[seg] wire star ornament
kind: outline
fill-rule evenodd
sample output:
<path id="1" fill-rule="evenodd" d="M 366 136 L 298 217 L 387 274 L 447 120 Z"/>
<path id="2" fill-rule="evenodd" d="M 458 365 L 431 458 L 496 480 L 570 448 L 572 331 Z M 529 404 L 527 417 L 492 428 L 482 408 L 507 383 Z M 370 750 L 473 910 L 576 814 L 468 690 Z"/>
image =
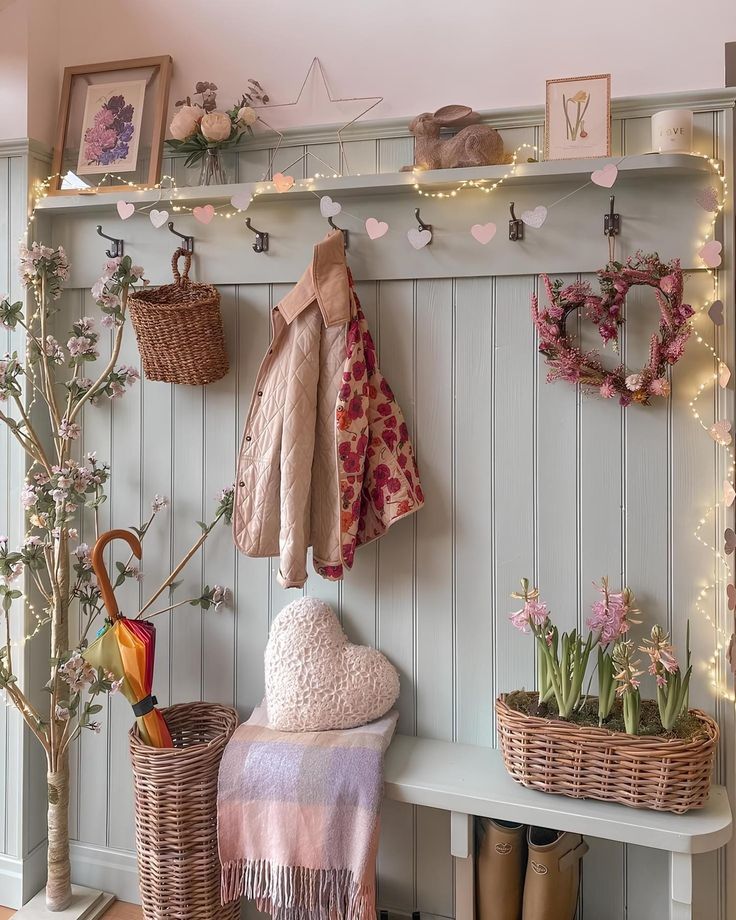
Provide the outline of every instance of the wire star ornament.
<path id="1" fill-rule="evenodd" d="M 284 140 L 284 135 L 282 131 L 274 128 L 261 116 L 260 112 L 272 112 L 298 106 L 312 78 L 321 80 L 327 98 L 331 104 L 336 105 L 343 103 L 368 103 L 362 110 L 339 128 L 336 133 L 337 137 L 340 157 L 343 167 L 342 172 L 347 175 L 351 174 L 342 134 L 360 119 L 379 105 L 383 100 L 384 96 L 374 96 L 360 97 L 356 96 L 340 97 L 334 95 L 327 80 L 321 60 L 315 55 L 306 73 L 295 99 L 291 102 L 254 107 L 262 124 L 279 134 L 278 142 L 272 153 L 268 169 L 271 170 L 275 158 Z M 312 156 L 336 172 L 340 172 L 315 155 L 307 151 L 286 167 L 282 171 L 288 170 L 300 161 Z"/>

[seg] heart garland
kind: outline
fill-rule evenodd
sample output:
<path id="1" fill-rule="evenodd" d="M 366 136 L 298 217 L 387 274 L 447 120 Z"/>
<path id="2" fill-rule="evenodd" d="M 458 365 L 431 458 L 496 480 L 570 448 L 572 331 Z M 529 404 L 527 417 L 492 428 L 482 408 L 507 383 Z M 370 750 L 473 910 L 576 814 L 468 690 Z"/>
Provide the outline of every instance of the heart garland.
<path id="1" fill-rule="evenodd" d="M 149 213 L 149 218 L 153 226 L 157 229 L 161 228 L 169 219 L 169 211 L 153 209 Z"/>
<path id="2" fill-rule="evenodd" d="M 135 210 L 135 206 L 131 203 L 123 200 L 119 200 L 116 205 L 117 211 L 121 220 L 126 220 L 134 214 Z"/>

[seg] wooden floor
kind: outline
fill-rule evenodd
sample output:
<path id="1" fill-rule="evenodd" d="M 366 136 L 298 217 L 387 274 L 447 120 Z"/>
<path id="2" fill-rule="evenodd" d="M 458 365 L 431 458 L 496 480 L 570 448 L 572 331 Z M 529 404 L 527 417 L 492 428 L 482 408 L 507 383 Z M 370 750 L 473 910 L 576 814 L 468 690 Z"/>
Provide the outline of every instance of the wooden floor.
<path id="1" fill-rule="evenodd" d="M 140 920 L 142 915 L 140 906 L 126 902 L 115 901 L 105 915 L 105 920 Z M 15 912 L 14 910 L 0 906 L 0 920 L 8 920 Z"/>

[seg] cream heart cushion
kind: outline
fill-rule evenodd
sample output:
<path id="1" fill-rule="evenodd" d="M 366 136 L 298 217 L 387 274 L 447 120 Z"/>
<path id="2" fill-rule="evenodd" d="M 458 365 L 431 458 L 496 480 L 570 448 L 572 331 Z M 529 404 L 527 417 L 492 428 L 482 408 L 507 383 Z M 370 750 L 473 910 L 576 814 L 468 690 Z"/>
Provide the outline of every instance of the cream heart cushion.
<path id="1" fill-rule="evenodd" d="M 391 709 L 399 694 L 399 677 L 397 671 L 384 655 L 375 649 L 350 644 L 331 606 L 317 598 L 304 597 L 286 606 L 273 621 L 265 653 L 265 674 L 266 700 L 270 727 L 282 731 L 317 731 L 353 728 L 378 719 Z"/>

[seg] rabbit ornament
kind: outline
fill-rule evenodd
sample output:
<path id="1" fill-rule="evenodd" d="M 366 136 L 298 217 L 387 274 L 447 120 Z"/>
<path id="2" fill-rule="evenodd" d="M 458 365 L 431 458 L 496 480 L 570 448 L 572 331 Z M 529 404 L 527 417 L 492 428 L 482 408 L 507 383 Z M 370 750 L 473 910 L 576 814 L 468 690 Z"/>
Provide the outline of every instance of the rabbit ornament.
<path id="1" fill-rule="evenodd" d="M 408 128 L 415 137 L 414 167 L 404 167 L 410 170 L 418 167 L 422 169 L 461 168 L 500 164 L 505 162 L 504 146 L 501 136 L 494 128 L 480 123 L 480 115 L 469 107 L 458 105 L 446 105 L 433 113 L 425 112 L 415 117 Z M 440 137 L 442 128 L 459 129 L 457 133 L 449 137 Z"/>

